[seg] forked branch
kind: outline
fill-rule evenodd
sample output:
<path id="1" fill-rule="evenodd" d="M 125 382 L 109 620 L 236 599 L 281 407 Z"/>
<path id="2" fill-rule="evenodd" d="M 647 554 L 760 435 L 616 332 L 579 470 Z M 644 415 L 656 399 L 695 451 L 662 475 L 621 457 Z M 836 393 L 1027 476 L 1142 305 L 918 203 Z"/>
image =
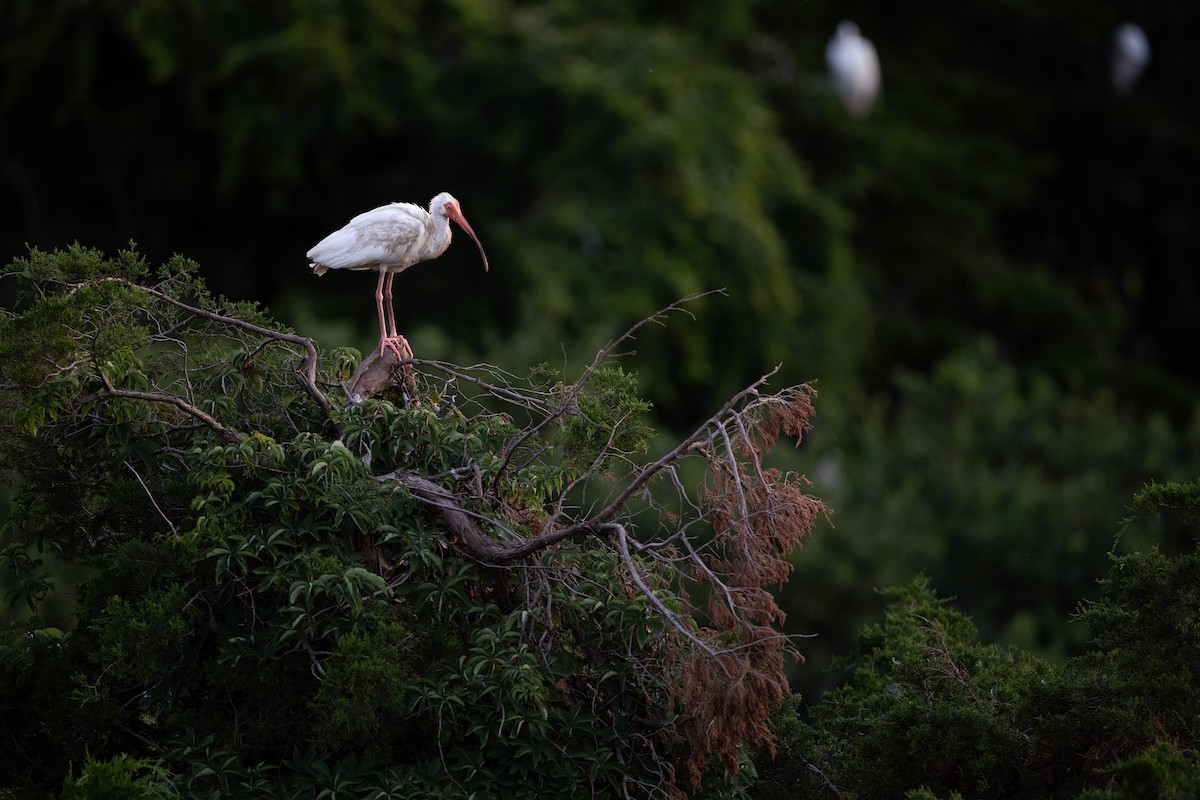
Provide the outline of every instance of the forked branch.
<path id="1" fill-rule="evenodd" d="M 328 399 L 318 387 L 316 377 L 318 362 L 318 356 L 315 344 L 311 339 L 295 334 L 278 331 L 233 317 L 188 304 L 154 288 L 131 283 L 122 279 L 110 278 L 162 300 L 190 313 L 210 320 L 272 339 L 298 345 L 305 350 L 305 362 L 303 372 L 299 374 L 301 384 L 307 394 L 329 415 L 332 411 L 332 407 Z"/>

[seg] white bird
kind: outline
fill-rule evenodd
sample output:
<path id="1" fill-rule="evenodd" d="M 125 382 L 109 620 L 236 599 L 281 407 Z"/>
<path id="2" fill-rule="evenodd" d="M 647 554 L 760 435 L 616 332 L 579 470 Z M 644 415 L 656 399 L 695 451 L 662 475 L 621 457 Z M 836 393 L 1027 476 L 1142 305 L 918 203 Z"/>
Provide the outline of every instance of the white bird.
<path id="1" fill-rule="evenodd" d="M 826 61 L 831 83 L 847 112 L 856 119 L 863 119 L 870 113 L 879 92 L 881 80 L 879 59 L 874 45 L 861 35 L 857 25 L 850 21 L 841 21 L 834 36 L 826 47 Z"/>
<path id="2" fill-rule="evenodd" d="M 1113 36 L 1111 59 L 1111 78 L 1114 90 L 1121 95 L 1128 95 L 1150 61 L 1151 54 L 1149 42 L 1143 29 L 1135 23 L 1125 23 L 1118 27 Z"/>
<path id="3" fill-rule="evenodd" d="M 392 284 L 395 274 L 420 262 L 436 258 L 445 252 L 452 240 L 449 220 L 453 220 L 475 240 L 487 272 L 488 264 L 482 245 L 462 213 L 458 202 L 451 194 L 443 192 L 434 197 L 427 212 L 413 203 L 391 203 L 356 216 L 342 228 L 327 236 L 307 252 L 309 265 L 318 277 L 330 269 L 379 270 L 376 300 L 381 334 L 379 353 L 389 346 L 403 359 L 397 343 L 403 341 L 397 330 L 392 302 Z M 388 316 L 385 321 L 385 302 Z"/>

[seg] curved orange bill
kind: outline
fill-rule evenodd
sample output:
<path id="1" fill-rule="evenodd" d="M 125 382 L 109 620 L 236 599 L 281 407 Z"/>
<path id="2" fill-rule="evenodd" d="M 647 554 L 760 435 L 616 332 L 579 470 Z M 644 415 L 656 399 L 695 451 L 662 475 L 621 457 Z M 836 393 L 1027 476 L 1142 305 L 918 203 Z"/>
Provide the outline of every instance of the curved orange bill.
<path id="1" fill-rule="evenodd" d="M 485 271 L 488 271 L 488 261 L 482 245 L 470 225 L 462 214 L 457 205 L 447 204 L 446 215 L 453 220 L 469 234 L 474 239 L 481 254 L 483 260 Z"/>

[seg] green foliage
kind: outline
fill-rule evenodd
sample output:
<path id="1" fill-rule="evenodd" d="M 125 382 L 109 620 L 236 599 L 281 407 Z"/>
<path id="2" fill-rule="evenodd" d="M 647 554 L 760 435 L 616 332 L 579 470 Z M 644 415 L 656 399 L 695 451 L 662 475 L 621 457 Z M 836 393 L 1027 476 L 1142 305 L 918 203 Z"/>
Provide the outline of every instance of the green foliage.
<path id="1" fill-rule="evenodd" d="M 90 631 L 95 638 L 96 648 L 91 655 L 92 660 L 100 667 L 107 679 L 124 686 L 153 687 L 180 661 L 180 644 L 188 641 L 198 622 L 198 613 L 189 607 L 185 585 L 172 585 L 165 592 L 142 595 L 135 605 L 119 596 L 109 596 L 103 608 L 99 609 Z"/>
<path id="2" fill-rule="evenodd" d="M 1131 507 L 1134 512 L 1144 514 L 1164 510 L 1170 510 L 1179 512 L 1183 521 L 1194 524 L 1200 520 L 1200 485 L 1195 482 L 1181 482 L 1169 481 L 1164 483 L 1152 482 L 1136 493 Z"/>
<path id="3" fill-rule="evenodd" d="M 566 425 L 564 454 L 566 462 L 577 471 L 587 470 L 602 453 L 610 459 L 645 452 L 653 432 L 644 419 L 651 406 L 637 395 L 637 376 L 625 373 L 619 366 L 597 369 L 593 379 L 577 399 L 578 412 L 569 417 Z"/>
<path id="4" fill-rule="evenodd" d="M 768 700 L 740 682 L 783 682 L 781 648 L 768 595 L 755 604 L 758 639 L 739 629 L 738 606 L 729 625 L 704 619 L 677 592 L 669 560 L 630 542 L 616 514 L 586 524 L 589 532 L 538 548 L 510 565 L 483 563 L 445 510 L 455 506 L 493 544 L 570 527 L 568 494 L 587 500 L 588 483 L 626 480 L 650 434 L 635 375 L 604 366 L 568 388 L 531 376 L 528 396 L 508 385 L 495 396 L 525 398 L 514 411 L 534 418 L 523 428 L 449 379 L 436 390 L 425 384 L 405 406 L 377 398 L 336 408 L 320 390 L 344 380 L 341 361 L 324 368 L 312 343 L 276 329 L 262 312 L 211 297 L 182 259 L 168 264 L 154 284 L 132 284 L 121 270 L 142 260 L 127 253 L 114 261 L 77 247 L 66 252 L 33 252 L 14 269 L 27 304 L 0 320 L 0 449 L 14 474 L 12 509 L 0 530 L 4 565 L 19 579 L 9 598 L 38 612 L 52 584 L 78 601 L 69 629 L 49 629 L 35 612 L 0 639 L 1 783 L 36 796 L 63 785 L 66 797 L 181 796 L 539 797 L 548 785 L 563 796 L 675 795 L 686 778 L 698 796 L 732 796 L 744 788 L 751 765 L 737 760 L 741 739 L 755 736 Z M 781 516 L 780 540 L 798 542 L 819 502 L 743 473 L 743 477 Z M 699 750 L 679 730 L 714 707 L 732 709 L 744 733 Z M 78 586 L 38 561 L 42 549 L 83 570 Z M 742 661 L 708 642 L 757 648 L 761 664 Z M 769 578 L 746 563 L 738 585 L 743 594 Z M 805 404 L 779 412 L 802 428 L 812 407 Z M 758 549 L 763 571 L 783 566 L 770 548 Z M 48 308 L 71 323 L 53 333 Z M 809 503 L 809 516 L 791 517 L 791 503 Z M 446 493 L 430 502 L 427 484 Z"/>
<path id="5" fill-rule="evenodd" d="M 52 571 L 45 567 L 45 560 L 30 553 L 29 548 L 18 545 L 11 545 L 0 552 L 0 566 L 4 567 L 11 579 L 11 587 L 5 592 L 4 601 L 10 610 L 23 602 L 31 612 L 35 612 L 40 604 L 55 588 Z"/>
<path id="6" fill-rule="evenodd" d="M 904 797 L 908 800 L 940 800 L 938 796 L 926 787 L 922 787 L 917 789 L 911 790 L 905 793 Z M 957 792 L 951 792 L 944 800 L 962 800 L 963 796 Z"/>
<path id="7" fill-rule="evenodd" d="M 803 796 L 824 796 L 830 785 L 861 798 L 893 798 L 923 787 L 941 796 L 955 790 L 972 797 L 1006 797 L 1016 788 L 1014 765 L 1031 758 L 1025 703 L 1031 686 L 1059 679 L 1053 667 L 1017 650 L 979 644 L 969 618 L 937 599 L 924 579 L 887 593 L 889 604 L 884 624 L 864 627 L 849 658 L 855 667 L 849 684 L 827 695 L 813 710 L 813 721 L 795 730 L 787 746 L 795 755 L 791 775 L 781 781 L 768 776 L 758 790 L 761 797 L 786 797 L 803 787 Z M 794 767 L 807 761 L 818 768 L 806 775 Z"/>
<path id="8" fill-rule="evenodd" d="M 1178 752 L 1168 742 L 1159 742 L 1146 751 L 1114 767 L 1114 779 L 1112 785 L 1104 789 L 1087 790 L 1079 795 L 1079 800 L 1136 800 L 1140 798 L 1163 800 L 1186 800 L 1200 795 L 1200 756 L 1194 751 L 1187 753 Z"/>
<path id="9" fill-rule="evenodd" d="M 886 593 L 889 601 L 884 624 L 864 627 L 846 663 L 853 670 L 849 682 L 806 710 L 795 703 L 776 719 L 781 741 L 777 762 L 760 761 L 755 794 L 761 797 L 1053 797 L 1105 798 L 1194 796 L 1200 778 L 1196 758 L 1200 742 L 1193 711 L 1200 706 L 1200 687 L 1194 667 L 1200 657 L 1195 633 L 1200 620 L 1200 548 L 1173 557 L 1152 550 L 1114 557 L 1099 600 L 1083 604 L 1077 623 L 1089 627 L 1094 637 L 1089 651 L 1056 664 L 1022 651 L 979 642 L 969 618 L 937 599 L 926 579 Z M 1180 488 L 1195 492 L 1193 482 Z"/>
<path id="10" fill-rule="evenodd" d="M 149 759 L 136 759 L 126 755 L 119 755 L 104 761 L 89 757 L 85 762 L 79 778 L 68 776 L 64 782 L 62 796 L 63 800 L 149 800 L 179 797 L 167 782 L 161 770 L 156 770 Z"/>
<path id="11" fill-rule="evenodd" d="M 339 640 L 325 670 L 324 677 L 312 701 L 313 745 L 321 750 L 335 751 L 347 741 L 359 743 L 364 755 L 381 760 L 395 747 L 395 738 L 403 738 L 403 719 L 408 709 L 408 695 L 420 677 L 413 671 L 418 659 L 417 646 L 424 644 L 416 632 L 393 620 L 372 621 L 366 618 Z"/>
<path id="12" fill-rule="evenodd" d="M 1099 600 L 1082 605 L 1079 616 L 1093 631 L 1095 649 L 1076 661 L 1080 673 L 1099 691 L 1112 698 L 1108 708 L 1096 720 L 1097 725 L 1116 726 L 1136 732 L 1135 742 L 1159 738 L 1186 743 L 1197 738 L 1193 719 L 1179 711 L 1200 703 L 1196 666 L 1200 657 L 1200 643 L 1195 634 L 1200 622 L 1200 550 L 1169 558 L 1154 548 L 1115 559 L 1107 577 L 1102 582 L 1103 594 Z"/>
<path id="13" fill-rule="evenodd" d="M 1080 598 L 1094 598 L 1119 529 L 1114 522 L 1128 516 L 1127 501 L 1151 475 L 1182 481 L 1200 472 L 1200 418 L 1186 426 L 1175 425 L 1159 414 L 1141 414 L 1106 391 L 1083 394 L 1064 390 L 1050 375 L 1016 366 L 988 340 L 968 344 L 937 364 L 931 376 L 911 370 L 896 370 L 894 400 L 870 404 L 866 413 L 829 403 L 803 463 L 819 494 L 837 509 L 834 526 L 795 555 L 797 593 L 780 598 L 796 630 L 820 634 L 797 677 L 806 694 L 815 692 L 832 654 L 849 647 L 849 633 L 879 615 L 879 602 L 864 587 L 901 585 L 924 573 L 940 595 L 953 596 L 985 636 L 1058 656 L 1082 651 L 1087 633 L 1082 627 L 1065 623 Z M 1138 518 L 1126 524 L 1115 545 L 1118 552 L 1132 552 L 1158 540 L 1169 553 L 1187 548 L 1192 537 L 1176 518 Z"/>

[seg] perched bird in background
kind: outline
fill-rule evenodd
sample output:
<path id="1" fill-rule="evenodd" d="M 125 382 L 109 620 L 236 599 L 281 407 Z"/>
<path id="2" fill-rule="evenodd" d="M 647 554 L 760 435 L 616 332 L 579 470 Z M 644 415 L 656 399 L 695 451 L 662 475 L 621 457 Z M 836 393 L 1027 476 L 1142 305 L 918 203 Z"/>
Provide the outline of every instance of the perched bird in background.
<path id="1" fill-rule="evenodd" d="M 1114 32 L 1111 55 L 1111 77 L 1113 88 L 1117 94 L 1124 96 L 1129 94 L 1149 63 L 1151 56 L 1150 46 L 1144 30 L 1136 23 L 1124 23 Z"/>
<path id="2" fill-rule="evenodd" d="M 870 113 L 880 89 L 881 78 L 879 61 L 874 45 L 861 35 L 857 25 L 850 21 L 841 21 L 826 49 L 826 61 L 832 85 L 849 115 L 857 119 L 863 119 Z"/>
<path id="3" fill-rule="evenodd" d="M 376 300 L 381 335 L 379 349 L 381 356 L 385 347 L 391 347 L 401 359 L 405 358 L 398 344 L 404 340 L 398 333 L 392 301 L 392 282 L 396 274 L 420 262 L 436 258 L 445 252 L 452 240 L 449 220 L 453 220 L 476 241 L 486 272 L 489 265 L 481 243 L 462 213 L 458 202 L 451 194 L 443 192 L 432 199 L 428 212 L 411 203 L 391 203 L 356 216 L 342 228 L 327 236 L 307 252 L 309 265 L 318 277 L 330 269 L 375 270 L 379 272 Z"/>

